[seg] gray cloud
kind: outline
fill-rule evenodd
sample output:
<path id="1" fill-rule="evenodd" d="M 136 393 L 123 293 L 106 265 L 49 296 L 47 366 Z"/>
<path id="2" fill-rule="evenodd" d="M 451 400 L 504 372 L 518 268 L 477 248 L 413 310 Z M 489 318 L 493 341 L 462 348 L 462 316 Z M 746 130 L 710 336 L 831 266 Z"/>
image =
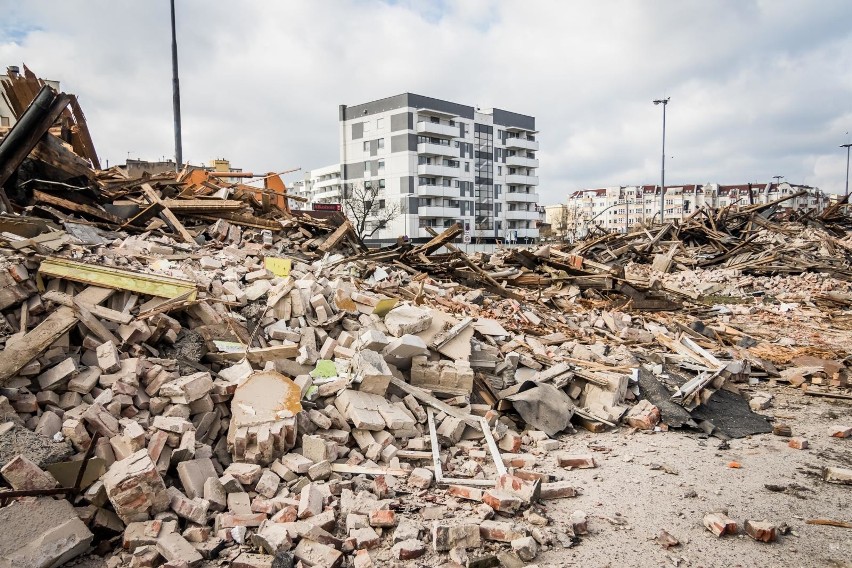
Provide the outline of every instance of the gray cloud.
<path id="1" fill-rule="evenodd" d="M 177 0 L 185 158 L 197 163 L 221 156 L 246 169 L 264 171 L 317 167 L 338 161 L 337 104 L 353 104 L 406 91 L 536 115 L 541 134 L 541 192 L 547 202 L 561 201 L 569 191 L 583 187 L 656 182 L 659 178 L 661 111 L 650 100 L 671 95 L 667 113 L 667 179 L 673 183 L 767 181 L 773 175 L 842 192 L 846 157 L 837 146 L 848 141 L 844 133 L 852 129 L 852 27 L 852 4 L 846 1 L 738 0 L 717 1 L 613 0 L 608 2 L 467 0 L 454 2 L 343 0 L 281 2 Z M 62 80 L 64 89 L 79 94 L 101 154 L 115 164 L 131 156 L 152 159 L 173 153 L 168 1 L 0 0 L 0 65 L 27 63 L 40 75 Z"/>

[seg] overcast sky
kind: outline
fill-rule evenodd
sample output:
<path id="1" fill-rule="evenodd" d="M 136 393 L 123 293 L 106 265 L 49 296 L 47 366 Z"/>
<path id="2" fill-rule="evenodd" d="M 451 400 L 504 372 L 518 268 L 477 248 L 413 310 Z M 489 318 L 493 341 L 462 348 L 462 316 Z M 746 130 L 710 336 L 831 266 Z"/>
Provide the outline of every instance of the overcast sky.
<path id="1" fill-rule="evenodd" d="M 235 166 L 256 172 L 325 166 L 338 161 L 338 104 L 356 104 L 408 91 L 471 105 L 492 106 L 535 116 L 541 145 L 540 191 L 543 203 L 563 202 L 568 192 L 579 188 L 659 182 L 663 107 L 652 105 L 653 98 L 672 97 L 667 112 L 666 183 L 765 182 L 778 175 L 831 192 L 843 191 L 847 154 L 837 146 L 849 142 L 852 129 L 852 1 L 722 0 L 589 0 L 522 0 L 394 1 L 366 0 L 240 1 L 176 0 L 185 159 L 197 164 L 225 156 Z M 0 0 L 0 66 L 27 64 L 40 76 L 60 80 L 64 91 L 78 93 L 100 155 L 114 165 L 127 158 L 157 159 L 173 155 L 169 0 Z"/>

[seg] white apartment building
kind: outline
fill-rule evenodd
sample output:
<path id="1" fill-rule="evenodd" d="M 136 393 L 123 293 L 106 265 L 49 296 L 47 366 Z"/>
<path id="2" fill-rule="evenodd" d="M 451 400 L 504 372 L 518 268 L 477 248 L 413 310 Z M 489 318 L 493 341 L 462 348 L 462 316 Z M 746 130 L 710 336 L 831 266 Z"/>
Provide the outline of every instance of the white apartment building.
<path id="1" fill-rule="evenodd" d="M 343 189 L 340 164 L 334 164 L 306 172 L 303 178 L 298 180 L 288 189 L 288 193 L 302 197 L 307 199 L 308 207 L 314 203 L 329 204 L 341 204 Z M 294 201 L 290 206 L 298 208 L 298 204 Z"/>
<path id="2" fill-rule="evenodd" d="M 537 186 L 538 152 L 534 117 L 494 108 L 484 109 L 409 93 L 399 95 L 353 106 L 341 105 L 339 109 L 340 164 L 312 171 L 294 184 L 293 193 L 308 198 L 309 204 L 342 200 L 346 188 L 359 184 L 378 186 L 386 203 L 396 204 L 400 214 L 377 232 L 369 241 L 380 243 L 392 242 L 405 234 L 417 243 L 432 238 L 426 227 L 439 231 L 460 221 L 473 242 L 490 243 L 515 239 L 524 242 L 538 237 L 539 212 Z"/>
<path id="3" fill-rule="evenodd" d="M 659 221 L 660 199 L 660 187 L 655 185 L 644 185 L 578 190 L 569 195 L 564 212 L 554 210 L 547 215 L 560 220 L 562 234 L 569 239 L 583 238 L 592 224 L 610 232 L 628 233 L 636 224 L 649 224 Z M 788 210 L 822 210 L 829 205 L 829 197 L 817 188 L 783 182 L 779 183 L 723 185 L 712 183 L 702 185 L 666 186 L 664 218 L 666 222 L 684 220 L 701 207 L 716 208 L 731 206 L 735 208 L 768 203 L 803 190 L 808 192 L 804 195 L 783 202 L 777 207 Z"/>

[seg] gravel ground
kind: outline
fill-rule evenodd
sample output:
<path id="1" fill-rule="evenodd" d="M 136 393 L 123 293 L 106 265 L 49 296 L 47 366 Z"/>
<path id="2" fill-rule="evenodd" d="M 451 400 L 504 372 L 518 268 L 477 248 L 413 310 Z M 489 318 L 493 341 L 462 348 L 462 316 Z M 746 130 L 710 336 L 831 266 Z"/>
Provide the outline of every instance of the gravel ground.
<path id="1" fill-rule="evenodd" d="M 831 465 L 852 468 L 852 439 L 830 438 L 827 433 L 830 425 L 852 425 L 852 403 L 806 397 L 792 389 L 772 389 L 776 404 L 763 413 L 791 426 L 794 436 L 805 436 L 811 445 L 807 451 L 788 448 L 787 439 L 768 434 L 730 441 L 728 449 L 720 448 L 720 440 L 693 433 L 677 432 L 647 434 L 621 429 L 604 435 L 581 432 L 563 438 L 567 450 L 594 453 L 599 467 L 565 474 L 585 492 L 577 498 L 549 502 L 549 514 L 556 524 L 577 508 L 589 514 L 589 533 L 574 549 L 555 548 L 542 553 L 535 561 L 539 565 L 601 567 L 653 566 L 742 567 L 852 567 L 852 529 L 807 525 L 806 519 L 823 518 L 852 522 L 852 487 L 825 483 L 819 476 L 819 468 Z M 704 513 L 724 510 L 741 525 L 745 519 L 762 520 L 790 526 L 790 532 L 773 543 L 759 543 L 744 535 L 717 538 L 702 527 Z M 654 539 L 661 529 L 670 532 L 682 545 L 665 551 Z M 766 484 L 787 487 L 781 492 L 767 490 Z M 742 465 L 739 469 L 727 466 L 732 460 Z"/>

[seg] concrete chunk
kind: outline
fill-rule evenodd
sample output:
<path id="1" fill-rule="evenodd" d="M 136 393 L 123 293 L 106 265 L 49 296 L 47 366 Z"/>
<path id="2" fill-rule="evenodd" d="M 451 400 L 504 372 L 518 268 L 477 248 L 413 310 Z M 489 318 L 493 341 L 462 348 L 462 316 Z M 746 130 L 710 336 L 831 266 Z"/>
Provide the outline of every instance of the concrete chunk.
<path id="1" fill-rule="evenodd" d="M 165 511 L 169 507 L 170 499 L 163 480 L 147 452 L 143 449 L 120 461 L 114 463 L 102 478 L 108 497 L 118 515 L 125 523 L 148 520 L 152 515 Z"/>
<path id="2" fill-rule="evenodd" d="M 52 568 L 57 567 L 84 553 L 92 542 L 93 535 L 86 526 L 78 517 L 72 505 L 67 500 L 58 500 L 51 497 L 43 497 L 35 500 L 15 502 L 0 509 L 0 567 L 5 568 L 30 567 L 39 567 Z"/>
<path id="3" fill-rule="evenodd" d="M 194 548 L 190 542 L 174 531 L 157 540 L 157 550 L 168 562 L 176 565 L 183 563 L 191 567 L 199 565 L 203 560 L 201 554 Z"/>
<path id="4" fill-rule="evenodd" d="M 398 337 L 408 334 L 414 334 L 428 329 L 432 322 L 432 316 L 428 311 L 409 305 L 404 305 L 394 308 L 385 315 L 384 322 L 389 331 L 393 336 Z"/>

